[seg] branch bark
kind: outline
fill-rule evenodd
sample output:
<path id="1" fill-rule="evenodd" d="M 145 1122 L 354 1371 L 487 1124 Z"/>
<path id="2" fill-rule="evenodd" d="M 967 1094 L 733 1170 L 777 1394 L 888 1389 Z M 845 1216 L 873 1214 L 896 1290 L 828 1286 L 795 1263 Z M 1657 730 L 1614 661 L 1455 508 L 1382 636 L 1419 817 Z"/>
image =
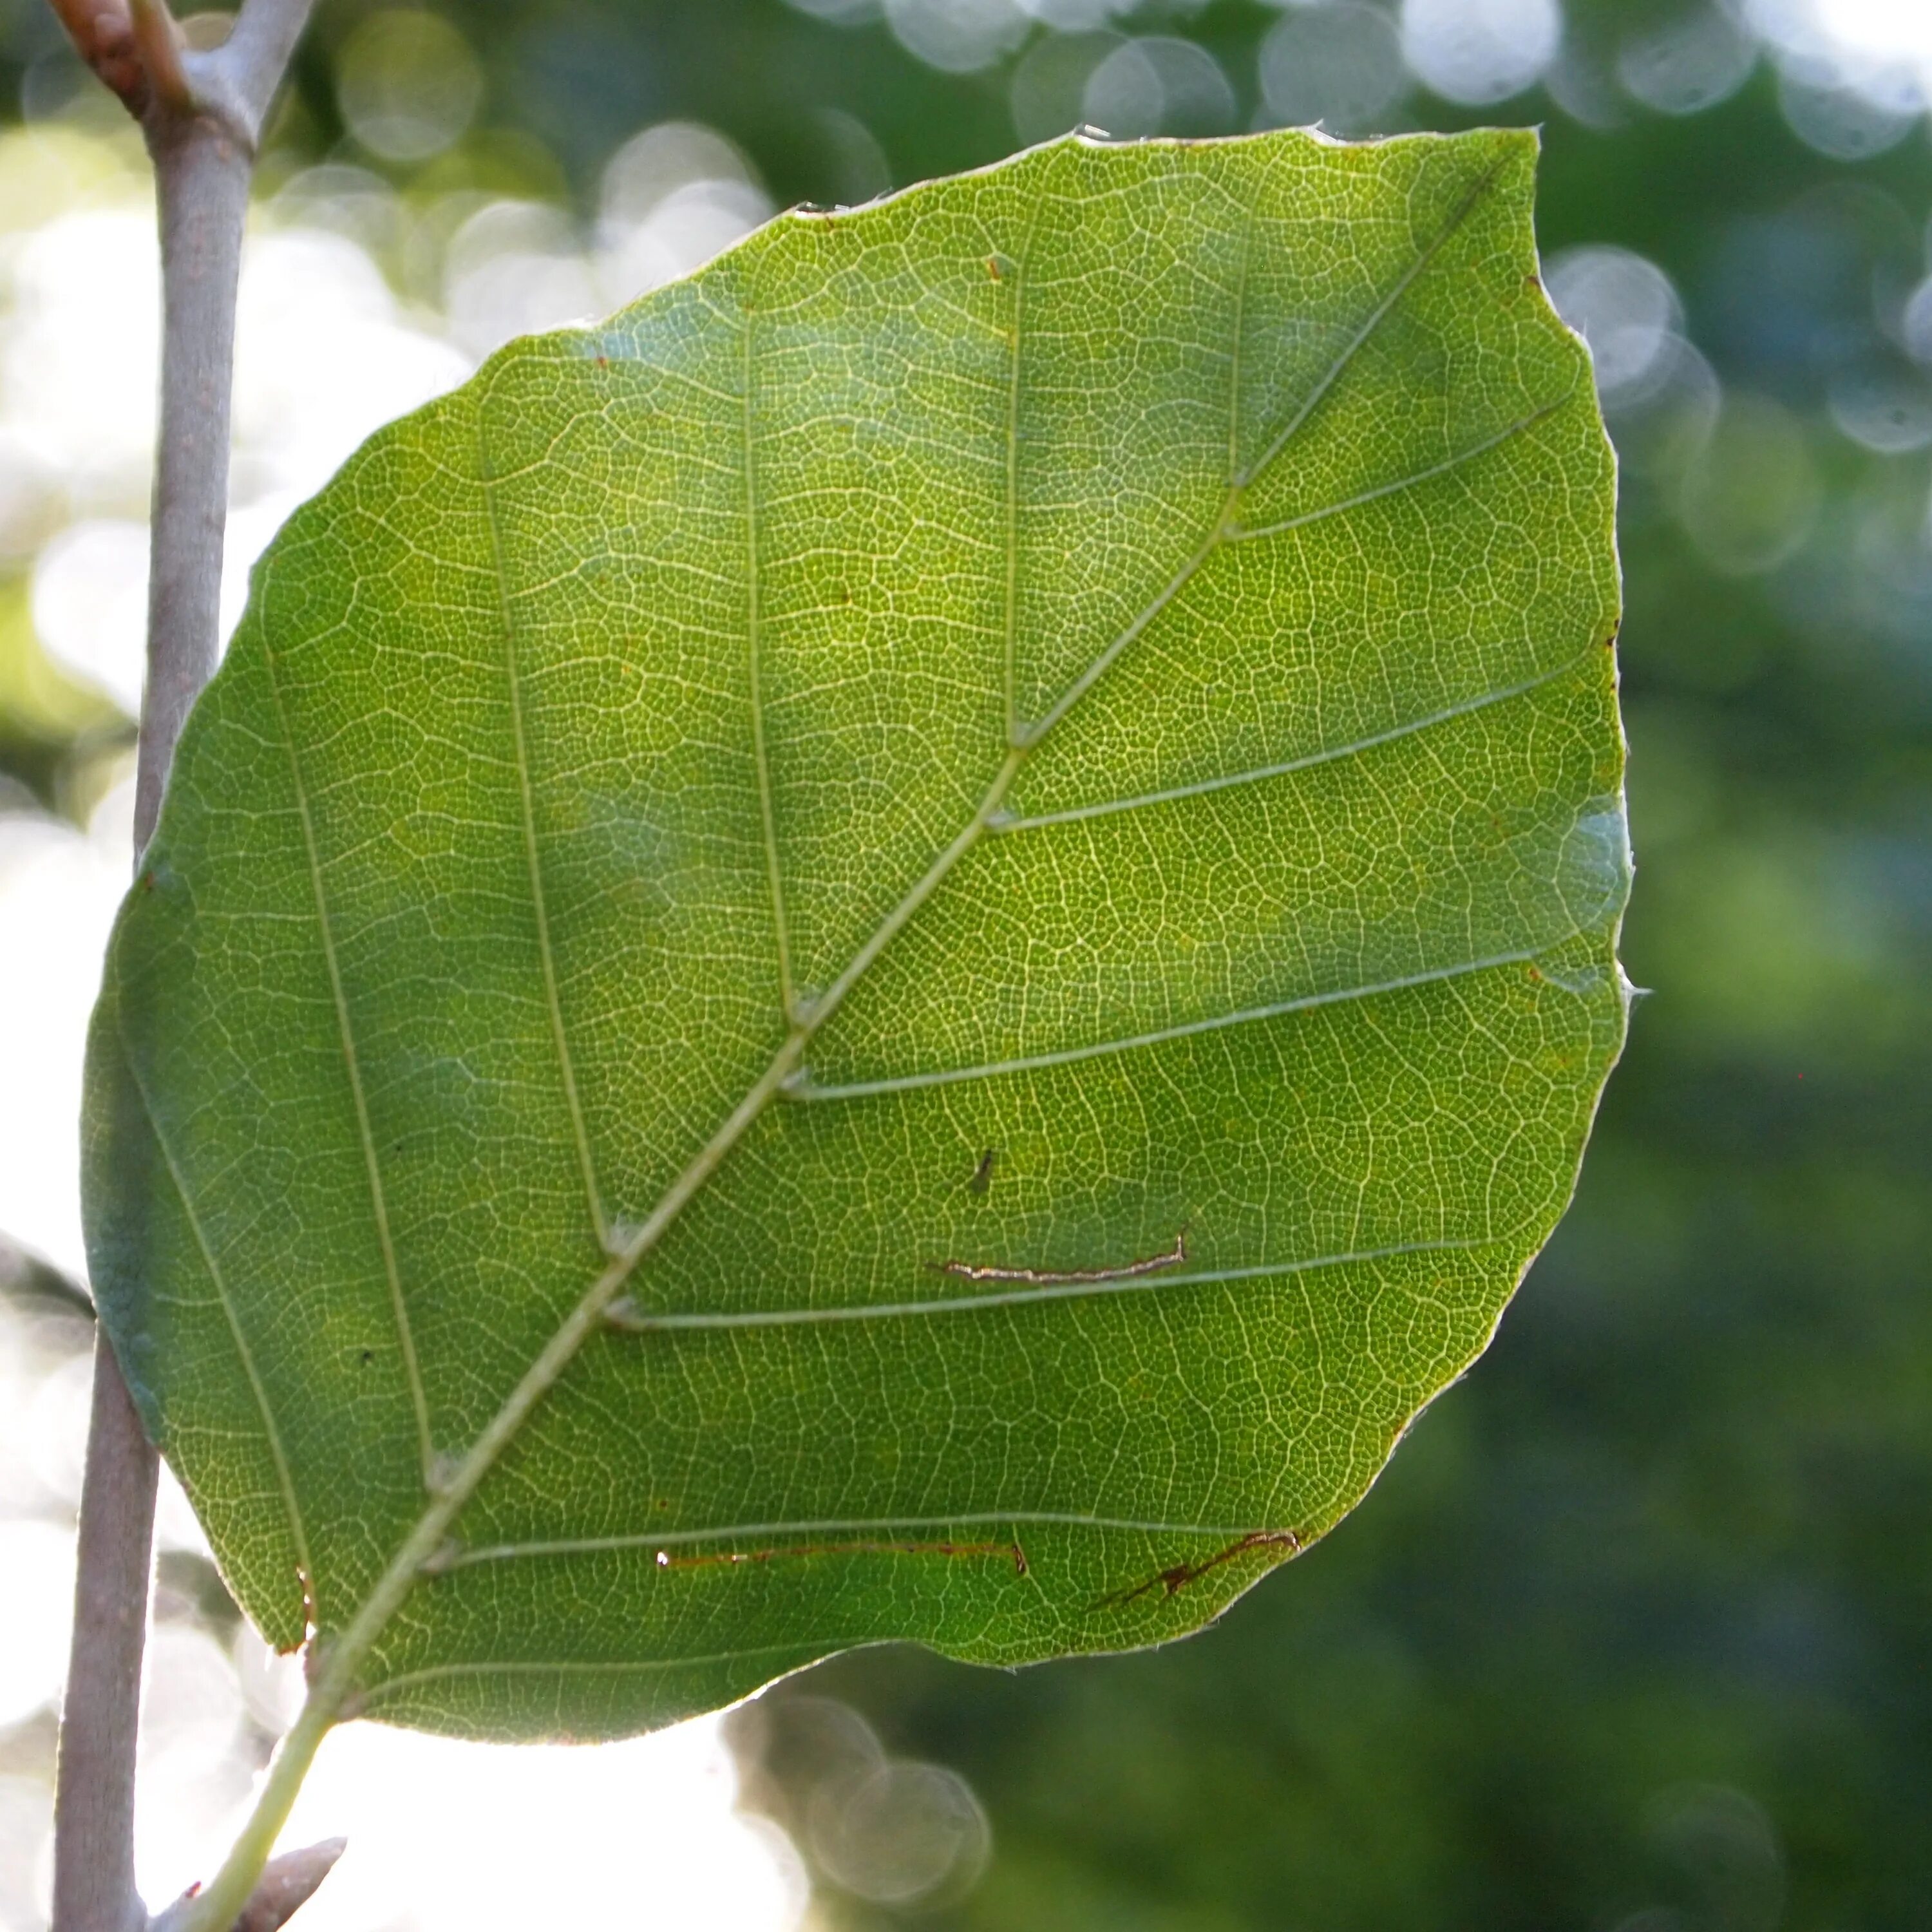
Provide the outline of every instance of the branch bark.
<path id="1" fill-rule="evenodd" d="M 158 1472 L 157 1454 L 146 1439 L 104 1330 L 96 1330 L 89 1432 L 82 1496 L 74 1617 L 57 1767 L 53 1921 L 56 1932 L 130 1932 L 145 1917 L 135 1883 L 133 1851 L 135 1756 Z"/>
<path id="2" fill-rule="evenodd" d="M 50 4 L 82 58 L 138 120 L 146 112 L 148 99 L 148 82 L 126 0 L 50 0 Z"/>
<path id="3" fill-rule="evenodd" d="M 160 408 L 152 510 L 147 676 L 140 723 L 135 819 L 136 862 L 152 835 L 175 746 L 187 712 L 219 658 L 218 606 L 226 515 L 236 301 L 248 195 L 260 130 L 313 0 L 247 0 L 227 43 L 206 55 L 186 52 L 164 0 L 51 0 L 82 57 L 141 122 L 155 172 L 164 289 Z M 135 1883 L 133 1851 L 135 1757 L 158 1466 L 104 1330 L 97 1334 L 90 1426 L 81 1504 L 74 1623 L 57 1768 L 53 1900 L 54 1932 L 136 1932 L 148 1922 Z"/>
<path id="4" fill-rule="evenodd" d="M 138 852 L 152 836 L 176 742 L 190 706 L 214 670 L 219 656 L 218 612 L 226 506 L 234 326 L 240 251 L 254 156 L 224 119 L 199 114 L 152 116 L 147 137 L 156 175 L 164 278 L 160 410 L 152 514 L 148 658 L 139 754 L 134 835 Z"/>

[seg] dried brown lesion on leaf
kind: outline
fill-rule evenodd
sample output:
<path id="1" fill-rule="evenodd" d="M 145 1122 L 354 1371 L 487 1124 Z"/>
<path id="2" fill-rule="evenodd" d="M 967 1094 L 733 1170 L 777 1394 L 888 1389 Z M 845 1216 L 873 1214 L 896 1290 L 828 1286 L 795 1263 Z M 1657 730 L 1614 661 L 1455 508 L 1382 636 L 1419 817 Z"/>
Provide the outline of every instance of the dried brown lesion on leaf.
<path id="1" fill-rule="evenodd" d="M 931 1271 L 975 1282 L 1002 1282 L 1039 1286 L 1070 1285 L 1112 1282 L 1154 1274 L 1184 1264 L 1188 1259 L 1185 1229 L 1177 1234 L 1172 1249 L 1116 1265 L 1086 1269 L 1059 1270 L 1038 1269 L 1029 1267 L 977 1264 L 950 1258 L 926 1263 Z M 990 1174 L 990 1167 L 982 1161 L 982 1170 Z"/>
<path id="2" fill-rule="evenodd" d="M 1138 1582 L 1099 1599 L 1095 1608 L 1120 1608 L 1158 1589 L 1168 1599 L 1204 1576 L 1245 1555 L 1260 1550 L 1282 1549 L 1296 1556 L 1306 1547 L 1303 1535 L 1292 1528 L 1250 1532 L 1203 1559 L 1175 1564 Z"/>

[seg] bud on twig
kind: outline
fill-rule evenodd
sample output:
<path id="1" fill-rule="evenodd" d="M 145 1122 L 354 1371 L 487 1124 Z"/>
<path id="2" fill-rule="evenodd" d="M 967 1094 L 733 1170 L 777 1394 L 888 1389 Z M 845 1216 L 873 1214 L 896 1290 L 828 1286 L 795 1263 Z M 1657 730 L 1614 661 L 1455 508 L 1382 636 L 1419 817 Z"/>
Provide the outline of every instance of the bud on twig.
<path id="1" fill-rule="evenodd" d="M 233 1932 L 277 1932 L 315 1892 L 346 1848 L 346 1839 L 338 1837 L 276 1857 L 268 1862 L 242 1912 L 233 1923 Z M 185 1920 L 188 1908 L 200 1892 L 197 1885 L 150 1923 L 148 1932 L 172 1932 Z"/>

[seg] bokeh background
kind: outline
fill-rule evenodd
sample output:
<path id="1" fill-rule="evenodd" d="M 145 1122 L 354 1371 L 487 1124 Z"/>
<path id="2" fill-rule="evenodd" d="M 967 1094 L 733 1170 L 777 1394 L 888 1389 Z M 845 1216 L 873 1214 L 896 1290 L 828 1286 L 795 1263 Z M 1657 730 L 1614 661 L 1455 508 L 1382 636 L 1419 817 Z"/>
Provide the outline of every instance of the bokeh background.
<path id="1" fill-rule="evenodd" d="M 894 1649 L 837 1660 L 730 1716 L 604 1750 L 489 1750 L 352 1726 L 327 1745 L 296 1828 L 352 1834 L 351 1853 L 301 1922 L 316 1932 L 572 1926 L 1306 1932 L 1869 1932 L 1932 1924 L 1932 0 L 451 0 L 438 10 L 324 0 L 267 144 L 242 296 L 230 590 L 281 518 L 376 424 L 452 385 L 508 335 L 602 312 L 702 260 L 783 205 L 849 202 L 1089 123 L 1119 138 L 1317 122 L 1348 136 L 1503 120 L 1546 130 L 1540 226 L 1551 292 L 1590 341 L 1622 466 L 1625 680 L 1638 882 L 1626 952 L 1644 1001 L 1567 1222 L 1475 1374 L 1432 1408 L 1354 1518 L 1198 1639 L 1159 1653 L 995 1675 Z M 81 1033 L 129 855 L 130 718 L 138 700 L 155 340 L 152 212 L 137 141 L 65 49 L 41 0 L 0 0 L 0 1932 L 39 1932 L 87 1375 L 74 1153 Z M 238 1625 L 178 1496 L 165 1496 L 142 1770 L 142 1880 L 156 1903 L 206 1868 L 290 1709 L 291 1672 Z"/>

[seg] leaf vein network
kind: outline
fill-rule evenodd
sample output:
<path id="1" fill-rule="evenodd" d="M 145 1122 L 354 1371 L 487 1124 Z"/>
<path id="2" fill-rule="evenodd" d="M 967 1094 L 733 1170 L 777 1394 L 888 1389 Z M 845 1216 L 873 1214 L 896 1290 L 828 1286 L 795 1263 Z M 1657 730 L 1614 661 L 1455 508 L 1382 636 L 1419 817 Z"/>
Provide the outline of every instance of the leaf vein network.
<path id="1" fill-rule="evenodd" d="M 370 1122 L 358 1053 L 337 952 L 310 800 L 283 692 L 274 650 L 264 639 L 261 656 L 289 764 L 315 910 L 316 926 L 331 992 L 361 1152 L 364 1161 L 388 1292 L 413 1412 L 421 1468 L 427 1481 L 434 1467 L 435 1453 L 428 1402 L 389 1222 L 386 1190 Z M 266 565 L 261 587 L 265 604 L 272 578 Z"/>

